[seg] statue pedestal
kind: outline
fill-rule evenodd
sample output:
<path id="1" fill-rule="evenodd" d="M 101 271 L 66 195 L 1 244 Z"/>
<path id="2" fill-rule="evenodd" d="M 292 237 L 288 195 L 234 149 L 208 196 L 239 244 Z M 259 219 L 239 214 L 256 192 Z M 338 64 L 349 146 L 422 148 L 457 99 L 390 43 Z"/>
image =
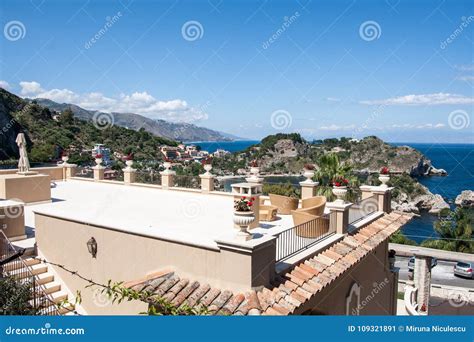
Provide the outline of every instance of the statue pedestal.
<path id="1" fill-rule="evenodd" d="M 26 203 L 30 203 L 51 201 L 51 193 L 50 176 L 43 174 L 33 174 L 29 175 L 13 174 L 0 176 L 0 198 L 18 200 Z"/>
<path id="2" fill-rule="evenodd" d="M 20 172 L 20 171 L 15 174 L 26 176 L 29 175 L 35 175 L 39 173 L 35 171 L 28 171 Z"/>

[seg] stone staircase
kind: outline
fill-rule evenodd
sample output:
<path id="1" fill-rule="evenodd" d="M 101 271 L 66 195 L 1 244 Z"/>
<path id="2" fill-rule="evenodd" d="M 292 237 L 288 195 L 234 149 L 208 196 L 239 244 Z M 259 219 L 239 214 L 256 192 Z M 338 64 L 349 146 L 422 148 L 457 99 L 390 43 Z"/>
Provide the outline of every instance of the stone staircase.
<path id="1" fill-rule="evenodd" d="M 72 298 L 68 294 L 68 292 L 62 289 L 62 284 L 56 279 L 54 274 L 49 268 L 50 266 L 42 262 L 30 254 L 23 258 L 23 263 L 19 262 L 11 262 L 4 265 L 3 268 L 5 272 L 19 280 L 25 282 L 29 280 L 31 275 L 34 275 L 35 279 L 36 293 L 41 297 L 36 299 L 36 303 L 40 302 L 42 303 L 40 313 L 47 314 L 56 311 L 53 306 L 63 302 L 67 299 L 69 301 L 56 308 L 60 315 L 75 315 L 76 313 Z M 24 268 L 24 264 L 29 269 L 30 273 L 26 272 Z M 31 304 L 33 304 L 33 300 L 30 300 Z"/>

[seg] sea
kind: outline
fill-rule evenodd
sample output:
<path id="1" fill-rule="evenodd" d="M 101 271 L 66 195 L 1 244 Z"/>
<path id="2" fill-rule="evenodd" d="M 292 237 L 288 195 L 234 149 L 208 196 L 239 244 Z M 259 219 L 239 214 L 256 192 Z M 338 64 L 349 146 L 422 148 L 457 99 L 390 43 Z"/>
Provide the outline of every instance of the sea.
<path id="1" fill-rule="evenodd" d="M 429 188 L 431 192 L 443 196 L 453 209 L 455 197 L 464 190 L 474 190 L 474 144 L 449 144 L 415 143 L 405 142 L 403 143 L 391 143 L 396 146 L 407 145 L 418 150 L 430 159 L 434 167 L 444 169 L 448 172 L 448 176 L 439 176 L 419 177 L 419 182 Z M 411 239 L 419 243 L 424 240 L 436 238 L 436 234 L 433 228 L 433 224 L 437 220 L 437 216 L 426 213 L 423 213 L 419 218 L 415 218 L 403 228 L 404 234 Z M 259 143 L 257 140 L 238 140 L 240 141 L 212 142 L 194 142 L 202 147 L 202 149 L 212 153 L 218 149 L 223 149 L 232 152 L 237 152 L 243 150 L 252 145 Z"/>

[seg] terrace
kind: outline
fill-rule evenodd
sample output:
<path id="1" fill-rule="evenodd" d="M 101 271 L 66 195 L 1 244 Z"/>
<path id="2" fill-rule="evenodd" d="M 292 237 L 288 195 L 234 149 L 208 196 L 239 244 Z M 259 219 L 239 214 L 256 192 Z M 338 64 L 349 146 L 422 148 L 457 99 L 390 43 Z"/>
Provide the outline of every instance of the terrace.
<path id="1" fill-rule="evenodd" d="M 390 188 L 361 186 L 362 200 L 357 203 L 349 203 L 341 199 L 324 204 L 320 216 L 312 216 L 302 221 L 295 221 L 294 214 L 278 212 L 272 221 L 258 209 L 271 207 L 273 200 L 261 194 L 261 179 L 256 171 L 245 183 L 235 185 L 232 193 L 214 190 L 214 178 L 208 167 L 206 173 L 198 177 L 178 177 L 167 164 L 165 171 L 152 175 L 137 172 L 129 166 L 123 170 L 123 180 L 110 180 L 105 177 L 105 168 L 99 165 L 93 168 L 92 175 L 84 173 L 74 165 L 66 163 L 62 166 L 42 169 L 41 173 L 51 180 L 50 201 L 29 201 L 27 192 L 23 191 L 21 196 L 13 196 L 25 201 L 24 214 L 29 239 L 13 242 L 17 247 L 30 247 L 37 242 L 40 256 L 52 261 L 69 265 L 85 274 L 95 274 L 104 281 L 109 279 L 124 280 L 138 278 L 157 268 L 171 265 L 182 275 L 213 286 L 238 291 L 269 285 L 277 274 L 283 274 L 299 263 L 343 240 L 348 233 L 354 233 L 375 221 L 389 211 Z M 247 227 L 248 234 L 243 239 L 234 219 L 234 200 L 241 197 L 244 192 L 256 197 L 255 222 Z M 293 201 L 302 210 L 307 200 L 313 198 L 317 184 L 309 179 L 300 183 L 302 199 Z M 91 264 L 85 245 L 92 237 L 96 241 L 100 264 L 96 264 L 94 255 Z M 71 289 L 83 288 L 84 284 L 60 270 L 55 271 Z M 95 311 L 93 304 L 85 302 L 84 306 Z"/>

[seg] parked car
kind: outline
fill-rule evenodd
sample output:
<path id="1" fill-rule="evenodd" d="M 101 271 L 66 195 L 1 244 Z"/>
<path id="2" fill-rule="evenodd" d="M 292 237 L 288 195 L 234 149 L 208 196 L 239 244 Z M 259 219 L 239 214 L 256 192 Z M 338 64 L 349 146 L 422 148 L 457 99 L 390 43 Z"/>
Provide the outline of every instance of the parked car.
<path id="1" fill-rule="evenodd" d="M 415 261 L 415 257 L 411 257 L 408 262 L 408 270 L 411 272 L 415 271 L 414 270 Z M 431 268 L 434 268 L 437 264 L 438 262 L 436 258 L 432 258 L 431 260 L 432 260 L 431 264 Z"/>
<path id="2" fill-rule="evenodd" d="M 474 279 L 474 270 L 473 272 L 474 267 L 474 263 L 472 262 L 457 262 L 457 263 L 454 267 L 454 275 Z"/>

